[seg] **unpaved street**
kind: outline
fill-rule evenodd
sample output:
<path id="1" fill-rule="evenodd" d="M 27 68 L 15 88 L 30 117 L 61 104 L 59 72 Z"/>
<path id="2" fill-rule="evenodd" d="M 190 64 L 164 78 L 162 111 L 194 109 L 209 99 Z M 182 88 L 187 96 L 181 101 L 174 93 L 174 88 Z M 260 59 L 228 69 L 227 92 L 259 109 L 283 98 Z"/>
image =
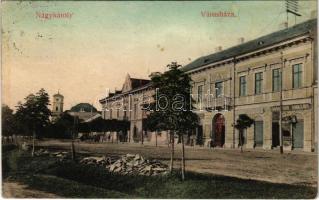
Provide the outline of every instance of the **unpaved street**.
<path id="1" fill-rule="evenodd" d="M 186 147 L 186 170 L 204 173 L 209 173 L 236 177 L 250 179 L 260 180 L 278 183 L 286 183 L 291 184 L 316 186 L 317 182 L 317 155 L 313 153 L 289 153 L 287 152 L 283 155 L 279 154 L 278 151 L 246 150 L 242 153 L 237 149 L 216 149 L 198 148 Z M 170 154 L 169 148 L 166 146 L 155 147 L 155 146 L 136 144 L 130 144 L 92 143 L 76 143 L 76 151 L 86 151 L 98 154 L 114 154 L 137 153 L 149 158 L 155 158 L 167 163 L 169 162 Z M 38 146 L 61 149 L 70 149 L 70 142 L 53 140 L 51 141 L 42 141 L 37 143 Z M 177 145 L 175 153 L 176 162 L 174 168 L 180 168 L 180 151 L 181 147 Z"/>
<path id="2" fill-rule="evenodd" d="M 3 191 L 2 196 L 5 198 L 62 198 L 57 195 L 50 193 L 33 189 L 29 188 L 29 187 L 20 183 L 15 182 L 11 181 L 4 181 L 2 185 L 3 188 L 2 193 Z"/>

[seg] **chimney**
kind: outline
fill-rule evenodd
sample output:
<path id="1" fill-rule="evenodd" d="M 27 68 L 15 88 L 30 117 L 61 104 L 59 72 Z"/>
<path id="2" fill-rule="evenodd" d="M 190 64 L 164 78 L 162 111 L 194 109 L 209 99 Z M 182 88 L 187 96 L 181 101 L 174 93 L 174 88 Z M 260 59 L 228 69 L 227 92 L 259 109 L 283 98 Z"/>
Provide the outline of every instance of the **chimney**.
<path id="1" fill-rule="evenodd" d="M 245 39 L 244 41 L 244 37 L 240 37 L 239 39 L 238 37 L 238 44 L 240 44 L 244 43 Z"/>
<path id="2" fill-rule="evenodd" d="M 222 46 L 219 46 L 215 48 L 215 52 L 219 52 L 222 51 Z"/>
<path id="3" fill-rule="evenodd" d="M 282 30 L 288 28 L 288 22 L 284 22 L 280 24 L 279 25 L 279 29 Z"/>
<path id="4" fill-rule="evenodd" d="M 312 10 L 311 13 L 310 18 L 313 19 L 317 18 L 317 11 L 316 10 Z"/>
<path id="5" fill-rule="evenodd" d="M 107 88 L 106 89 L 105 97 L 109 97 L 110 95 L 110 90 L 111 89 Z"/>

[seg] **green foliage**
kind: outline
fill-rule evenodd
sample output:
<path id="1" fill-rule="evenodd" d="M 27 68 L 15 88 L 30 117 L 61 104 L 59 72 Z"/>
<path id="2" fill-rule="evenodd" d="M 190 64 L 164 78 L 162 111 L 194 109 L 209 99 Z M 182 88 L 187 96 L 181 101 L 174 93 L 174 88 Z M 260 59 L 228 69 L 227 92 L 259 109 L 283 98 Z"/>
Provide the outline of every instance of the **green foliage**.
<path id="1" fill-rule="evenodd" d="M 236 121 L 235 128 L 239 130 L 243 130 L 250 127 L 254 122 L 255 121 L 248 116 L 249 115 L 244 114 L 240 114 L 238 119 Z"/>
<path id="2" fill-rule="evenodd" d="M 16 118 L 17 122 L 21 128 L 25 133 L 30 134 L 34 133 L 37 134 L 43 131 L 45 127 L 49 125 L 50 122 L 49 119 L 51 112 L 48 107 L 50 105 L 49 102 L 49 96 L 47 92 L 43 89 L 40 89 L 35 95 L 33 94 L 28 95 L 25 99 L 25 103 L 19 103 L 17 107 Z"/>
<path id="3" fill-rule="evenodd" d="M 86 133 L 91 132 L 95 132 L 114 131 L 125 131 L 129 130 L 130 126 L 130 122 L 126 120 L 108 119 L 104 119 L 100 117 L 88 122 L 84 122 L 79 124 L 79 132 Z"/>
<path id="4" fill-rule="evenodd" d="M 76 133 L 77 132 L 78 124 L 78 118 L 71 115 L 66 112 L 62 113 L 58 120 L 54 123 L 53 123 L 46 127 L 45 136 L 51 138 L 61 138 L 68 139 L 72 138 L 72 133 Z"/>
<path id="5" fill-rule="evenodd" d="M 157 74 L 152 77 L 152 86 L 156 91 L 153 97 L 156 103 L 151 104 L 149 110 L 151 111 L 149 116 L 147 120 L 146 127 L 151 130 L 170 130 L 179 134 L 183 134 L 184 132 L 197 126 L 198 124 L 198 116 L 192 112 L 193 106 L 192 107 L 193 100 L 190 93 L 191 89 L 190 81 L 191 81 L 190 76 L 179 69 L 181 66 L 174 62 L 166 66 L 170 69 L 162 74 Z"/>
<path id="6" fill-rule="evenodd" d="M 7 105 L 2 105 L 2 124 L 1 123 L 2 129 L 2 135 L 5 136 L 13 135 L 13 134 L 17 133 L 17 130 L 15 124 L 15 118 L 13 112 L 12 108 L 11 110 Z"/>

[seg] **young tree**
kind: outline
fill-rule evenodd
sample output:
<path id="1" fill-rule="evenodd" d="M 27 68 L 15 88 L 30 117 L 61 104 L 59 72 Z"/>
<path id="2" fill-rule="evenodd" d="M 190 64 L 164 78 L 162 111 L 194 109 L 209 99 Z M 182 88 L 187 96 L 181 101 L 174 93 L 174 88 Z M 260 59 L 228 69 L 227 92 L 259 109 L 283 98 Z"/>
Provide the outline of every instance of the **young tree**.
<path id="1" fill-rule="evenodd" d="M 249 115 L 244 114 L 240 114 L 239 117 L 236 122 L 235 127 L 238 131 L 239 129 L 239 140 L 241 148 L 241 152 L 243 152 L 243 140 L 244 140 L 243 136 L 243 132 L 247 130 L 246 129 L 250 127 L 254 122 L 255 121 L 248 116 Z"/>
<path id="2" fill-rule="evenodd" d="M 143 124 L 145 124 L 146 131 L 147 130 L 148 130 L 152 132 L 155 132 L 155 145 L 157 148 L 157 137 L 160 131 L 165 130 L 165 124 L 161 122 L 161 119 L 159 114 L 155 114 L 155 112 L 152 117 L 144 119 Z"/>
<path id="3" fill-rule="evenodd" d="M 49 102 L 49 96 L 47 92 L 42 88 L 35 94 L 37 95 L 32 94 L 28 95 L 25 99 L 25 103 L 19 103 L 17 107 L 16 118 L 23 127 L 26 132 L 33 135 L 33 141 L 32 156 L 34 155 L 35 145 L 35 140 L 36 136 L 39 136 L 39 133 L 44 130 L 45 127 L 50 123 L 49 118 L 51 114 L 51 112 L 48 107 L 50 105 Z"/>
<path id="4" fill-rule="evenodd" d="M 77 116 L 73 116 L 65 112 L 60 116 L 60 117 L 55 124 L 56 125 L 62 128 L 63 132 L 62 134 L 67 137 L 70 137 L 71 139 L 71 152 L 72 160 L 75 160 L 75 152 L 74 141 L 76 134 L 77 136 L 78 128 L 78 122 L 79 120 Z"/>
<path id="5" fill-rule="evenodd" d="M 156 91 L 153 97 L 156 102 L 150 105 L 150 114 L 148 118 L 151 122 L 151 124 L 154 124 L 154 121 L 161 125 L 161 129 L 169 131 L 170 135 L 171 150 L 171 154 L 170 171 L 172 172 L 173 168 L 174 154 L 174 139 L 175 135 L 181 136 L 182 140 L 182 178 L 184 181 L 185 175 L 185 160 L 183 135 L 190 128 L 198 124 L 198 119 L 196 114 L 192 112 L 193 105 L 192 107 L 193 100 L 190 93 L 191 92 L 190 77 L 180 69 L 181 65 L 178 65 L 175 61 L 170 64 L 166 66 L 170 69 L 162 74 L 153 74 L 152 79 L 152 86 Z"/>

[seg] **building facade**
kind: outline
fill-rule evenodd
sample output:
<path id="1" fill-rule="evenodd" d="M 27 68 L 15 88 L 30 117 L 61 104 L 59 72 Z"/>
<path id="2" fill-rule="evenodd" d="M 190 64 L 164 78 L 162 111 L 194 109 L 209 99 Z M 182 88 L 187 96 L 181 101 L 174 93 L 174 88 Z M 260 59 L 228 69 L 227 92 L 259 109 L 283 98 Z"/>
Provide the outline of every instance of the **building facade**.
<path id="1" fill-rule="evenodd" d="M 196 104 L 201 121 L 202 129 L 205 143 L 212 142 L 214 146 L 227 147 L 237 147 L 239 143 L 239 134 L 234 125 L 240 114 L 246 114 L 256 122 L 244 134 L 244 145 L 248 148 L 262 148 L 267 149 L 276 148 L 280 144 L 279 129 L 280 109 L 282 109 L 282 119 L 283 145 L 285 150 L 300 149 L 307 151 L 313 151 L 317 143 L 317 128 L 316 124 L 317 118 L 317 65 L 316 57 L 317 53 L 316 20 L 311 20 L 303 23 L 239 45 L 211 55 L 203 57 L 184 67 L 185 71 L 190 74 L 193 81 L 193 94 L 197 95 Z"/>
<path id="2" fill-rule="evenodd" d="M 128 138 L 124 141 L 131 142 L 156 142 L 164 144 L 167 144 L 167 133 L 160 133 L 156 135 L 153 133 L 147 131 L 145 125 L 145 121 L 147 117 L 148 111 L 143 109 L 143 103 L 149 103 L 153 101 L 153 97 L 154 91 L 151 86 L 150 80 L 142 79 L 131 78 L 129 74 L 127 74 L 121 90 L 117 90 L 113 93 L 109 93 L 109 96 L 99 101 L 102 105 L 102 119 L 111 119 L 126 120 L 130 121 L 130 129 L 123 138 Z M 116 133 L 111 133 L 113 138 L 116 139 L 117 135 Z"/>
<path id="3" fill-rule="evenodd" d="M 182 70 L 190 75 L 192 80 L 192 92 L 195 103 L 195 112 L 200 118 L 200 125 L 195 134 L 198 141 L 202 141 L 199 145 L 230 148 L 237 148 L 239 144 L 239 134 L 234 125 L 240 114 L 245 114 L 254 120 L 254 124 L 244 132 L 243 142 L 245 148 L 257 148 L 270 149 L 277 148 L 281 141 L 279 130 L 281 124 L 284 150 L 293 150 L 314 151 L 317 145 L 317 123 L 318 109 L 317 86 L 317 20 L 313 19 L 247 42 L 242 41 L 238 45 L 222 51 L 220 49 L 213 54 L 199 58 L 193 62 L 183 67 Z M 136 88 L 128 87 L 130 77 L 127 77 L 122 90 L 100 101 L 103 106 L 108 106 L 104 114 L 113 117 L 121 117 L 121 111 L 114 109 L 119 102 L 124 102 L 124 107 L 131 105 L 130 117 L 122 113 L 122 117 L 127 117 L 131 122 L 131 133 L 138 138 L 143 132 L 143 119 L 148 115 L 137 102 L 137 98 L 144 100 L 150 98 L 154 92 L 149 83 Z"/>

